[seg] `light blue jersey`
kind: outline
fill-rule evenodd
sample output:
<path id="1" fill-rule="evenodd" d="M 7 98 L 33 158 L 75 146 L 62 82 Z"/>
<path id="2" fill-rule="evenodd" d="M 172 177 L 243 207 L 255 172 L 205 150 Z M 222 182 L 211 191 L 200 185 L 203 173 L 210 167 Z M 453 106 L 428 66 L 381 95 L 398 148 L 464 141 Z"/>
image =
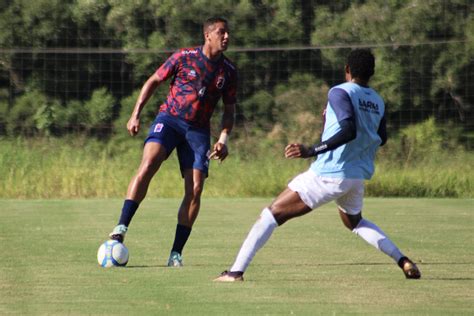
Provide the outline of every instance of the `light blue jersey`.
<path id="1" fill-rule="evenodd" d="M 329 93 L 328 103 L 326 108 L 324 129 L 321 141 L 325 141 L 341 130 L 339 123 L 341 117 L 346 118 L 347 114 L 341 114 L 341 105 L 336 102 L 331 103 L 331 100 L 341 100 L 341 98 L 331 98 L 331 94 L 344 94 L 344 97 L 352 104 L 350 116 L 354 116 L 357 134 L 355 139 L 334 149 L 318 155 L 317 160 L 313 162 L 310 168 L 317 174 L 325 177 L 359 179 L 370 179 L 374 172 L 374 163 L 376 152 L 382 140 L 378 133 L 379 127 L 385 112 L 385 107 L 383 99 L 371 88 L 361 86 L 351 82 L 347 82 L 332 88 Z"/>

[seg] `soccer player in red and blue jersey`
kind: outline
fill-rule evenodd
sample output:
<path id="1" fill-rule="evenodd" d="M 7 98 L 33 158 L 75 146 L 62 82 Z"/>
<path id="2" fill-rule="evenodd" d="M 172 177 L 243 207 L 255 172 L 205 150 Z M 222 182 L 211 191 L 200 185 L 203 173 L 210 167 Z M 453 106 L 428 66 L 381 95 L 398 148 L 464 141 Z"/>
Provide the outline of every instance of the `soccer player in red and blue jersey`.
<path id="1" fill-rule="evenodd" d="M 233 126 L 236 100 L 237 78 L 236 68 L 223 53 L 229 45 L 229 32 L 227 20 L 220 18 L 210 18 L 203 23 L 204 46 L 179 50 L 169 57 L 144 84 L 126 128 L 133 137 L 140 129 L 140 113 L 148 100 L 158 86 L 167 79 L 171 79 L 169 93 L 150 128 L 144 147 L 142 161 L 135 176 L 131 179 L 118 224 L 109 235 L 112 239 L 123 241 L 129 225 L 139 205 L 145 196 L 151 179 L 176 147 L 185 187 L 185 194 L 178 212 L 178 221 L 175 238 L 167 266 L 182 267 L 182 250 L 190 234 L 200 208 L 200 201 L 205 179 L 207 177 L 210 159 L 224 160 L 228 154 L 226 143 Z M 220 137 L 211 150 L 210 137 L 210 120 L 218 101 L 222 98 L 224 105 Z"/>

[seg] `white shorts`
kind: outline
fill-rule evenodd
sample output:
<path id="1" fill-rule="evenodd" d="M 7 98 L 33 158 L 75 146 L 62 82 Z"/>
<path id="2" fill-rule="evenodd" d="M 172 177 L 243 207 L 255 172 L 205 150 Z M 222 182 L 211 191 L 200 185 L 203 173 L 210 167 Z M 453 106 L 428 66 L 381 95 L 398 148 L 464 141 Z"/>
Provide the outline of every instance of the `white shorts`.
<path id="1" fill-rule="evenodd" d="M 340 209 L 344 212 L 350 215 L 356 215 L 360 213 L 363 205 L 364 187 L 364 179 L 348 179 L 324 177 L 317 176 L 310 168 L 309 170 L 296 176 L 288 185 L 288 188 L 298 193 L 302 201 L 309 207 L 313 209 L 334 200 Z"/>

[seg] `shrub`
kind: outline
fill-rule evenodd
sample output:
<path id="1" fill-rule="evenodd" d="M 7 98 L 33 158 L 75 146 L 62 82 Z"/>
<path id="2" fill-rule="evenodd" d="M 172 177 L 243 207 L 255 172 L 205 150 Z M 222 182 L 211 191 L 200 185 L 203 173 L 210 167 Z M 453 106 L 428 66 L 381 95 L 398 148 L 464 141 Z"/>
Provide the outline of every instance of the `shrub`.
<path id="1" fill-rule="evenodd" d="M 10 135 L 32 135 L 37 132 L 37 128 L 35 114 L 39 112 L 46 111 L 45 109 L 49 106 L 48 101 L 45 95 L 37 90 L 31 90 L 16 99 L 13 106 L 8 113 L 9 119 L 6 125 L 7 133 Z"/>
<path id="2" fill-rule="evenodd" d="M 87 128 L 94 134 L 96 133 L 100 135 L 106 134 L 110 133 L 111 129 L 111 123 L 114 116 L 114 108 L 115 100 L 113 96 L 108 92 L 106 88 L 101 88 L 94 91 L 90 99 L 85 102 L 84 106 L 88 113 Z"/>

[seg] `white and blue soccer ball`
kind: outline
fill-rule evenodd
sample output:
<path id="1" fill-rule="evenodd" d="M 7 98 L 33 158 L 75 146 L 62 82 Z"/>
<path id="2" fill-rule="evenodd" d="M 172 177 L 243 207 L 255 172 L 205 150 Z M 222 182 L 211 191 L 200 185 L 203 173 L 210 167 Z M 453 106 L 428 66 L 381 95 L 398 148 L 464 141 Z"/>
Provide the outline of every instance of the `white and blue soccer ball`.
<path id="1" fill-rule="evenodd" d="M 124 244 L 116 240 L 107 240 L 99 247 L 97 255 L 98 262 L 101 267 L 107 268 L 117 266 L 124 266 L 128 263 L 129 255 L 128 249 L 126 248 Z"/>

